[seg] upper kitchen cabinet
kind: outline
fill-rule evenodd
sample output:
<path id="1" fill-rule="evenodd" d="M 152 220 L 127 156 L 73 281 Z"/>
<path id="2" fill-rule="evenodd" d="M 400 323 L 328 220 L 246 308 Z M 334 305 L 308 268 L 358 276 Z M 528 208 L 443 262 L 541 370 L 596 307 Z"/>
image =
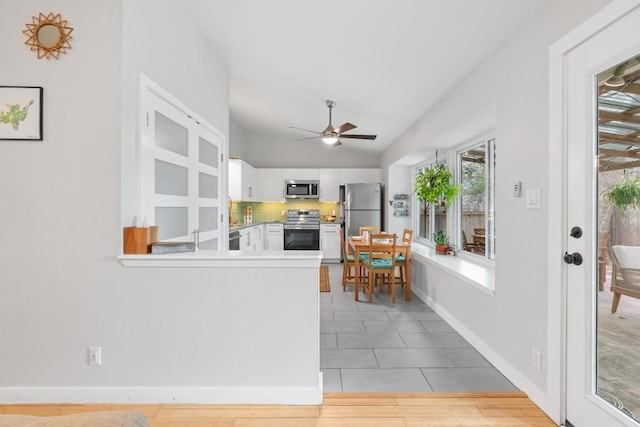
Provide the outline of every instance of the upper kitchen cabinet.
<path id="1" fill-rule="evenodd" d="M 290 180 L 319 180 L 318 173 L 318 169 L 314 169 L 308 168 L 309 169 L 301 168 L 295 169 L 285 169 L 286 173 L 285 179 Z"/>
<path id="2" fill-rule="evenodd" d="M 319 169 L 319 200 L 322 202 L 339 202 L 340 170 L 338 169 Z"/>
<path id="3" fill-rule="evenodd" d="M 243 201 L 258 201 L 258 174 L 257 169 L 240 159 L 229 159 L 229 196 L 232 200 Z"/>
<path id="4" fill-rule="evenodd" d="M 284 183 L 287 178 L 288 174 L 286 173 L 286 169 L 278 168 L 260 168 L 258 171 L 258 180 L 260 184 L 258 196 L 260 202 L 285 202 L 285 188 Z"/>
<path id="5" fill-rule="evenodd" d="M 344 185 L 352 183 L 381 183 L 381 176 L 380 169 L 376 168 L 359 168 L 357 169 L 340 169 L 340 185 Z"/>

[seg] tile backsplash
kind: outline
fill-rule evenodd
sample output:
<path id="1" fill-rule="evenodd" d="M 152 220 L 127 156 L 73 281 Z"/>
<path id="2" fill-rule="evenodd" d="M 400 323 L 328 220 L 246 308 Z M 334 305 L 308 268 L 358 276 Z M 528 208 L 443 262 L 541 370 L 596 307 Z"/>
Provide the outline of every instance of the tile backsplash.
<path id="1" fill-rule="evenodd" d="M 287 220 L 287 210 L 292 209 L 316 209 L 320 210 L 321 219 L 326 215 L 332 215 L 339 216 L 339 203 L 322 202 L 311 200 L 297 200 L 295 201 L 289 201 L 285 203 L 253 202 L 241 202 L 235 201 L 231 203 L 230 214 L 230 223 L 235 223 L 242 224 L 247 207 L 251 207 L 252 211 L 252 222 L 255 224 L 265 222 L 279 221 L 283 222 Z M 338 217 L 335 221 L 339 221 Z"/>

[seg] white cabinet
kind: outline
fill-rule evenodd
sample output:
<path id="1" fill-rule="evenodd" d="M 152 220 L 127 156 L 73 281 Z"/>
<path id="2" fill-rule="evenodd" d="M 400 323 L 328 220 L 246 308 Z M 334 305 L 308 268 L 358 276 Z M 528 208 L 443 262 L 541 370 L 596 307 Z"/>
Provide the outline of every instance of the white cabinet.
<path id="1" fill-rule="evenodd" d="M 259 251 L 263 250 L 263 224 L 255 226 L 250 228 L 250 250 L 255 251 Z"/>
<path id="2" fill-rule="evenodd" d="M 245 251 L 258 251 L 263 250 L 263 224 L 254 226 L 250 226 L 239 230 L 240 236 L 240 250 Z"/>
<path id="3" fill-rule="evenodd" d="M 265 226 L 265 250 L 284 250 L 284 237 L 283 224 L 266 223 Z"/>
<path id="4" fill-rule="evenodd" d="M 319 200 L 322 202 L 339 202 L 340 170 L 338 169 L 319 169 Z"/>
<path id="5" fill-rule="evenodd" d="M 240 159 L 229 159 L 229 196 L 232 200 L 251 201 L 258 201 L 258 180 L 257 169 Z"/>
<path id="6" fill-rule="evenodd" d="M 239 250 L 246 251 L 247 251 L 251 250 L 250 229 L 248 228 L 244 228 L 246 229 L 239 230 L 240 236 L 240 245 Z"/>
<path id="7" fill-rule="evenodd" d="M 323 254 L 323 262 L 339 262 L 341 257 L 340 238 L 339 232 L 340 230 L 340 224 L 320 224 L 320 248 Z"/>
<path id="8" fill-rule="evenodd" d="M 285 179 L 290 180 L 318 180 L 318 169 L 302 168 L 298 168 L 296 169 L 285 169 L 285 175 L 286 173 Z"/>
<path id="9" fill-rule="evenodd" d="M 286 179 L 286 169 L 270 168 L 262 168 L 258 170 L 258 182 L 260 182 L 258 196 L 260 202 L 285 202 L 285 187 L 284 183 Z"/>
<path id="10" fill-rule="evenodd" d="M 376 168 L 360 168 L 358 169 L 340 169 L 340 185 L 344 185 L 352 183 L 381 183 L 381 176 L 380 169 Z"/>

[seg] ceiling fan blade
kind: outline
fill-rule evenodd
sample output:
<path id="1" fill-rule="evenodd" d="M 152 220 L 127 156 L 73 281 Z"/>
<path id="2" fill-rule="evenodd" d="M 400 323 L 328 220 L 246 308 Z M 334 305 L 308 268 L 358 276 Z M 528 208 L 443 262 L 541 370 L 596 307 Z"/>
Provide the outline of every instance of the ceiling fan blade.
<path id="1" fill-rule="evenodd" d="M 289 142 L 293 142 L 304 141 L 309 140 L 318 139 L 318 136 L 313 136 L 309 137 L 299 138 L 297 139 L 289 140 Z"/>
<path id="2" fill-rule="evenodd" d="M 320 132 L 306 129 L 292 126 L 289 126 L 289 128 L 298 130 L 302 130 L 303 131 L 315 133 L 315 134 L 319 135 L 322 133 Z"/>
<path id="3" fill-rule="evenodd" d="M 368 135 L 350 134 L 340 134 L 340 138 L 362 139 L 371 140 L 375 140 L 377 136 L 378 135 Z"/>
<path id="4" fill-rule="evenodd" d="M 331 144 L 332 147 L 336 147 L 341 145 L 343 144 L 339 141 L 341 140 L 337 140 L 335 143 Z"/>
<path id="5" fill-rule="evenodd" d="M 340 134 L 342 133 L 356 128 L 357 126 L 352 124 L 348 122 L 345 123 L 334 129 L 334 132 Z"/>

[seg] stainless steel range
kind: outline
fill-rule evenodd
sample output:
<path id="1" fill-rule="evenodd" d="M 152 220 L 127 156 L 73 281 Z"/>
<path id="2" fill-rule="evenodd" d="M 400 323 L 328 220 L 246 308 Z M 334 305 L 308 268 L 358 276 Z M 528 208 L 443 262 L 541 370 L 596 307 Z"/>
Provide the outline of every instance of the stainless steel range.
<path id="1" fill-rule="evenodd" d="M 320 214 L 319 210 L 308 210 L 298 209 L 296 210 L 288 210 L 287 220 L 284 225 L 284 250 L 319 250 L 320 226 Z"/>

